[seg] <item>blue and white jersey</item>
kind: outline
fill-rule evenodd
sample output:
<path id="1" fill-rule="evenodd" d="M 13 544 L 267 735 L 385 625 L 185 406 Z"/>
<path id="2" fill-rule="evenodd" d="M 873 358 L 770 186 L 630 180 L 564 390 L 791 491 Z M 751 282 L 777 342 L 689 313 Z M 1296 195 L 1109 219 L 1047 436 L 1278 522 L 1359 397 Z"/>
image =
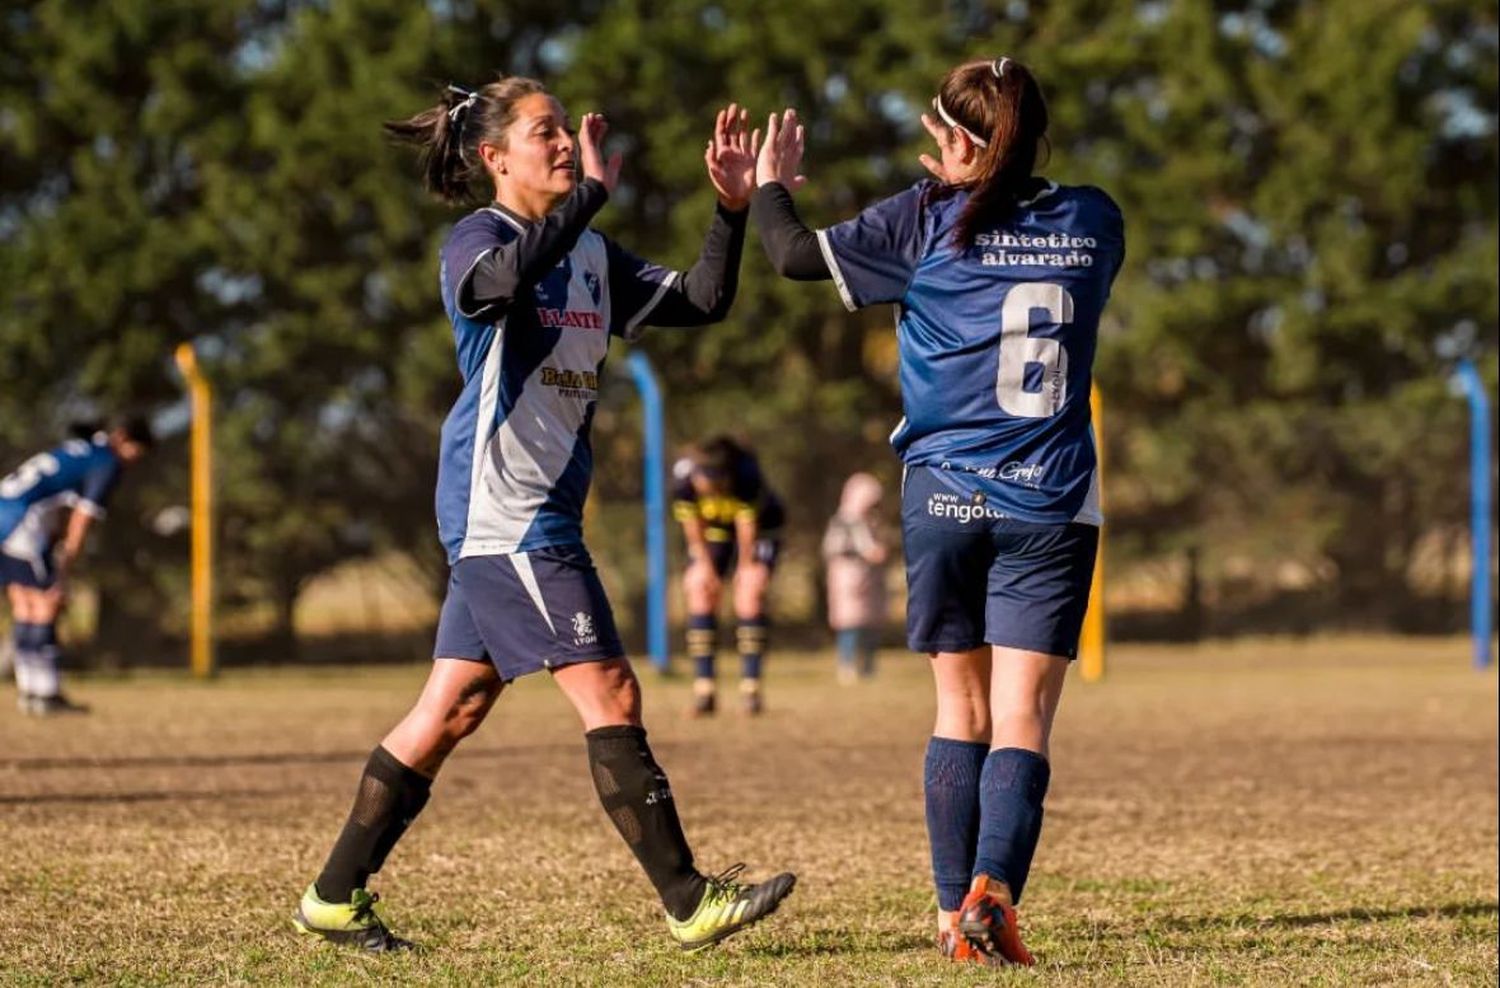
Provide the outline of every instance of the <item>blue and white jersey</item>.
<path id="1" fill-rule="evenodd" d="M 890 441 L 907 466 L 925 465 L 967 474 L 992 511 L 1026 521 L 1100 523 L 1089 399 L 1099 319 L 1124 256 L 1123 218 L 1116 204 L 1101 189 L 1046 184 L 1001 222 L 980 231 L 968 249 L 955 251 L 952 231 L 969 195 L 925 180 L 840 224 L 817 232 L 819 242 L 839 292 L 850 310 L 883 302 L 899 304 L 900 383 L 905 416 Z"/>
<path id="2" fill-rule="evenodd" d="M 459 290 L 485 254 L 514 240 L 525 228 L 524 221 L 493 205 L 476 211 L 457 222 L 441 252 L 441 295 L 454 330 L 463 389 L 442 429 L 436 505 L 439 533 L 451 563 L 465 557 L 511 553 L 582 543 L 582 512 L 592 475 L 591 422 L 611 335 L 631 339 L 679 274 L 635 257 L 595 230 L 585 230 L 570 253 L 537 284 L 523 288 L 504 311 L 461 311 Z"/>
<path id="3" fill-rule="evenodd" d="M 64 531 L 68 514 L 75 509 L 100 518 L 119 478 L 121 464 L 102 431 L 89 440 L 74 439 L 32 457 L 0 481 L 0 552 L 39 566 Z"/>

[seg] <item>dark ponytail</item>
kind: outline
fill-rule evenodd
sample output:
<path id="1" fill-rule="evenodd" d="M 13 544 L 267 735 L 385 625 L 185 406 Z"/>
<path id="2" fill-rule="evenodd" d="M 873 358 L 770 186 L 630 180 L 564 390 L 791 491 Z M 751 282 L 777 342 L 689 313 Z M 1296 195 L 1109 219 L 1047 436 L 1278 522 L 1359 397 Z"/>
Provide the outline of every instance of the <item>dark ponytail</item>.
<path id="1" fill-rule="evenodd" d="M 968 62 L 949 71 L 940 88 L 939 98 L 944 108 L 963 129 L 985 141 L 987 146 L 976 147 L 978 157 L 971 178 L 963 185 L 971 193 L 956 223 L 953 245 L 961 250 L 969 246 L 983 226 L 1005 219 L 1025 196 L 1047 136 L 1048 112 L 1040 86 L 1029 69 L 1014 59 L 1005 58 Z"/>
<path id="2" fill-rule="evenodd" d="M 547 91 L 539 81 L 523 77 L 503 77 L 474 91 L 451 85 L 446 87 L 438 104 L 405 120 L 385 122 L 383 126 L 386 132 L 401 141 L 420 147 L 424 187 L 445 201 L 458 204 L 470 198 L 473 182 L 485 174 L 478 148 L 483 141 L 504 147 L 506 134 L 514 118 L 514 104 L 523 97 Z"/>

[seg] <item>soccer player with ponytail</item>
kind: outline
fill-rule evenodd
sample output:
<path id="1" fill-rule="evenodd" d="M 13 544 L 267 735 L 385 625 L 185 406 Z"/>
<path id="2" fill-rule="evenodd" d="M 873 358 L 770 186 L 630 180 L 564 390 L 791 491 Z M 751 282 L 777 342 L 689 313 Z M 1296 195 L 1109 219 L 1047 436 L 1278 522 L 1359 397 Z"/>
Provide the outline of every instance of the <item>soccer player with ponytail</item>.
<path id="1" fill-rule="evenodd" d="M 791 194 L 802 185 L 803 130 L 793 109 L 771 117 L 759 158 L 752 210 L 774 268 L 796 280 L 833 280 L 847 308 L 896 303 L 904 417 L 891 439 L 904 464 L 903 533 L 907 565 L 909 646 L 929 655 L 937 693 L 936 723 L 925 760 L 926 810 L 938 903 L 939 946 L 950 959 L 990 964 L 1033 963 L 1019 936 L 1016 913 L 1039 837 L 1049 778 L 1048 741 L 1069 663 L 1076 655 L 1101 525 L 1089 398 L 1099 319 L 1124 256 L 1123 220 L 1116 204 L 1099 188 L 1061 186 L 1033 175 L 1049 123 L 1040 85 L 1025 65 L 1005 57 L 966 62 L 948 72 L 922 121 L 940 152 L 919 157 L 932 176 L 836 226 L 813 232 L 798 219 Z"/>
<path id="2" fill-rule="evenodd" d="M 732 105 L 720 112 L 704 160 L 719 203 L 696 264 L 680 273 L 642 260 L 588 226 L 615 189 L 622 161 L 601 151 L 608 125 L 599 114 L 584 114 L 575 133 L 560 103 L 536 80 L 509 77 L 470 91 L 450 86 L 440 104 L 387 129 L 422 148 L 426 188 L 449 202 L 461 202 L 480 186 L 491 201 L 457 221 L 441 251 L 440 294 L 454 330 L 462 391 L 442 430 L 436 503 L 440 536 L 448 552 L 451 576 L 437 631 L 433 668 L 416 704 L 371 753 L 351 811 L 317 879 L 307 888 L 294 918 L 300 931 L 377 952 L 410 946 L 387 929 L 365 886 L 423 807 L 446 756 L 486 718 L 508 681 L 545 669 L 573 704 L 583 724 L 591 777 L 605 810 L 660 895 L 671 935 L 686 950 L 708 946 L 772 913 L 796 881 L 789 873 L 752 886 L 735 881 L 741 865 L 709 878 L 696 869 L 666 776 L 654 758 L 642 725 L 640 686 L 624 653 L 602 585 L 582 541 L 582 511 L 593 467 L 590 427 L 611 336 L 634 340 L 645 326 L 698 326 L 722 320 L 735 294 L 749 196 L 753 190 L 756 138 L 746 133 L 744 112 Z"/>

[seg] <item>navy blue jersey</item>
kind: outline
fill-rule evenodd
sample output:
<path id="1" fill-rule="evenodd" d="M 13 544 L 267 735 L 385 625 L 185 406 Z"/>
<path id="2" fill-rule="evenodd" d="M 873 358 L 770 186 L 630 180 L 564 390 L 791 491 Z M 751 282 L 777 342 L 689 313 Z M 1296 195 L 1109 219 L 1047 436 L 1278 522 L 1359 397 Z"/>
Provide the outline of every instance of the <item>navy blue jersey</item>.
<path id="1" fill-rule="evenodd" d="M 1124 255 L 1123 219 L 1117 206 L 1101 189 L 1048 184 L 1005 219 L 979 232 L 973 244 L 959 252 L 952 244 L 954 227 L 969 195 L 925 180 L 840 224 L 818 232 L 819 242 L 839 292 L 850 310 L 883 302 L 899 304 L 900 377 L 904 416 L 890 440 L 907 466 L 923 465 L 967 473 L 994 512 L 1028 521 L 1100 523 L 1095 484 L 1096 457 L 1089 408 L 1091 372 L 1100 317 Z"/>
<path id="2" fill-rule="evenodd" d="M 551 546 L 581 544 L 582 511 L 592 472 L 590 426 L 611 335 L 632 338 L 679 274 L 633 256 L 594 230 L 586 230 L 569 253 L 536 284 L 527 286 L 503 311 L 482 308 L 465 312 L 460 302 L 464 283 L 485 254 L 516 239 L 526 225 L 502 209 L 486 206 L 457 222 L 441 251 L 441 295 L 455 335 L 463 388 L 442 429 L 436 505 L 439 533 L 451 563 L 462 557 L 520 552 Z"/>
<path id="3" fill-rule="evenodd" d="M 108 500 L 118 482 L 121 464 L 102 431 L 89 440 L 74 439 L 32 457 L 0 481 L 0 550 L 13 557 L 35 562 L 47 556 L 64 529 L 67 514 L 75 509 L 102 518 Z"/>

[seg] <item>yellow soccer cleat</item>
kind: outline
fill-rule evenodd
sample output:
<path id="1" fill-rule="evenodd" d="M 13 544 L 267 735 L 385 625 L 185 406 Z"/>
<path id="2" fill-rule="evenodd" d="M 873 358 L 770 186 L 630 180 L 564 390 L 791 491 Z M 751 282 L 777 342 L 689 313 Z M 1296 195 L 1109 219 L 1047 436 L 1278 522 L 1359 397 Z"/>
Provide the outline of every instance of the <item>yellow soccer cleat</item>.
<path id="1" fill-rule="evenodd" d="M 320 937 L 331 942 L 352 946 L 364 951 L 375 953 L 413 949 L 415 945 L 391 933 L 375 910 L 378 897 L 362 889 L 353 889 L 350 903 L 327 903 L 318 896 L 315 885 L 310 885 L 304 894 L 291 922 L 303 934 Z"/>
<path id="2" fill-rule="evenodd" d="M 696 951 L 722 940 L 770 915 L 793 889 L 797 878 L 792 873 L 782 873 L 764 882 L 752 885 L 743 885 L 733 881 L 744 868 L 744 864 L 736 864 L 721 874 L 708 879 L 703 898 L 693 915 L 685 921 L 679 921 L 667 914 L 668 929 L 684 951 Z"/>

